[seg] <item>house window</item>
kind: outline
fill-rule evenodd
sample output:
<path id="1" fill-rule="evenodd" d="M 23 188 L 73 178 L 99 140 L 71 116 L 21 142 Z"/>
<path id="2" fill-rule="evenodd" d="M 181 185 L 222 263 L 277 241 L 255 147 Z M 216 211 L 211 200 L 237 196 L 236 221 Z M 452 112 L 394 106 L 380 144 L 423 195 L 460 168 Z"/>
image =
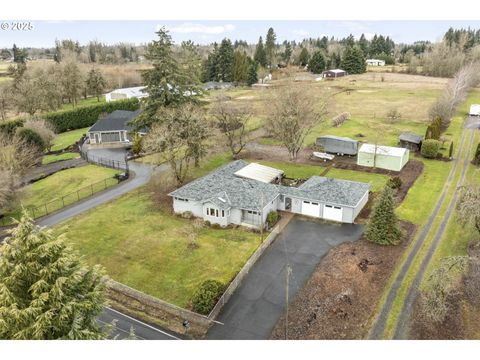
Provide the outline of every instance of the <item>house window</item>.
<path id="1" fill-rule="evenodd" d="M 215 216 L 215 209 L 213 208 L 209 208 L 208 215 L 213 216 Z"/>
<path id="2" fill-rule="evenodd" d="M 225 217 L 225 212 L 226 211 L 222 210 L 222 217 Z"/>
<path id="3" fill-rule="evenodd" d="M 120 133 L 118 132 L 102 132 L 101 134 L 102 138 L 102 142 L 119 142 L 120 140 Z"/>
<path id="4" fill-rule="evenodd" d="M 215 216 L 218 217 L 219 216 L 218 209 L 216 209 L 215 212 Z"/>
<path id="5" fill-rule="evenodd" d="M 175 200 L 184 202 L 188 202 L 188 199 L 186 199 L 175 197 Z"/>

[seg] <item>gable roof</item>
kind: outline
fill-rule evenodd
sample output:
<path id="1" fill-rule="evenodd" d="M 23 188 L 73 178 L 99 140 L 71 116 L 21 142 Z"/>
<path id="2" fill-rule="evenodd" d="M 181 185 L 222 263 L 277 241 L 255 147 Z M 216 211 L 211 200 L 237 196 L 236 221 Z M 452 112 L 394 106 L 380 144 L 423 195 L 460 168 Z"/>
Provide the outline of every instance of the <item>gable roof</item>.
<path id="1" fill-rule="evenodd" d="M 376 152 L 377 155 L 386 155 L 398 157 L 404 156 L 404 154 L 409 150 L 405 148 L 404 148 L 385 146 L 381 145 L 377 145 L 375 151 L 375 145 L 373 144 L 364 144 L 360 147 L 359 152 L 374 154 Z"/>
<path id="2" fill-rule="evenodd" d="M 399 139 L 402 141 L 411 142 L 409 143 L 419 144 L 421 143 L 423 139 L 422 136 L 413 133 L 407 132 L 400 134 Z"/>
<path id="3" fill-rule="evenodd" d="M 130 132 L 131 128 L 127 123 L 132 120 L 141 113 L 141 110 L 131 111 L 120 110 L 116 110 L 109 114 L 105 117 L 97 121 L 89 130 L 89 132 L 108 131 L 117 131 L 126 130 Z"/>
<path id="4" fill-rule="evenodd" d="M 298 188 L 266 183 L 260 181 L 236 176 L 235 173 L 250 164 L 242 160 L 237 160 L 220 168 L 201 178 L 197 179 L 170 193 L 169 196 L 184 198 L 205 203 L 212 203 L 222 209 L 234 208 L 259 211 L 281 194 L 296 197 L 303 199 L 329 203 L 351 207 L 355 207 L 358 203 L 369 190 L 370 184 L 315 176 L 313 176 Z"/>

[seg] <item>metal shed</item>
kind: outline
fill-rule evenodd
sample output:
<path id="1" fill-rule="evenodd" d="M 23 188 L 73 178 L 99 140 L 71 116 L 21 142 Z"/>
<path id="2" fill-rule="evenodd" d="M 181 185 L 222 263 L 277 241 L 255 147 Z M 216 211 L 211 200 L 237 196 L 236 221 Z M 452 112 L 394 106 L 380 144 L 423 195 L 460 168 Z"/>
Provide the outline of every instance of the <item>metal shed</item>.
<path id="1" fill-rule="evenodd" d="M 316 145 L 322 146 L 326 153 L 333 153 L 339 155 L 356 155 L 358 151 L 358 141 L 347 137 L 342 137 L 329 135 L 325 135 L 320 137 L 316 139 Z"/>
<path id="2" fill-rule="evenodd" d="M 417 151 L 420 150 L 423 138 L 421 135 L 416 134 L 408 132 L 406 132 L 399 135 L 399 143 L 401 147 L 406 148 L 413 151 Z"/>
<path id="3" fill-rule="evenodd" d="M 392 147 L 380 145 L 368 144 L 363 144 L 358 151 L 357 164 L 362 166 L 382 168 L 384 169 L 396 171 L 401 171 L 409 160 L 409 150 L 405 148 Z"/>

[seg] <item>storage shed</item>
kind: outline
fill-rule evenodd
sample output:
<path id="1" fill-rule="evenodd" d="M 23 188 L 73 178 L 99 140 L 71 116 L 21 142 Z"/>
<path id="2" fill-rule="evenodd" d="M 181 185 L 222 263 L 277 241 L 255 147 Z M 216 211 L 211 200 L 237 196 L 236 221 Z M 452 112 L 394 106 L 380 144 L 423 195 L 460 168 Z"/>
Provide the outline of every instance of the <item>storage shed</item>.
<path id="1" fill-rule="evenodd" d="M 387 170 L 400 171 L 405 166 L 409 159 L 409 149 L 396 147 L 392 147 L 380 145 L 368 144 L 363 144 L 358 151 L 357 164 L 362 166 L 382 168 Z"/>
<path id="2" fill-rule="evenodd" d="M 342 137 L 330 135 L 326 135 L 320 137 L 316 139 L 316 145 L 323 147 L 324 151 L 328 153 L 333 153 L 339 155 L 356 155 L 358 151 L 358 141 L 347 137 Z"/>
<path id="3" fill-rule="evenodd" d="M 330 70 L 327 70 L 322 72 L 323 79 L 324 78 L 334 78 L 346 76 L 348 73 L 345 71 L 341 69 L 334 69 Z"/>
<path id="4" fill-rule="evenodd" d="M 406 148 L 413 151 L 418 151 L 420 150 L 423 138 L 421 135 L 416 134 L 408 132 L 406 132 L 399 135 L 399 143 L 401 148 Z"/>
<path id="5" fill-rule="evenodd" d="M 136 87 L 124 88 L 114 90 L 106 94 L 105 95 L 106 102 L 110 102 L 112 101 L 132 98 L 136 98 L 140 99 L 148 96 L 148 93 L 146 91 L 146 87 L 144 86 L 140 86 Z"/>

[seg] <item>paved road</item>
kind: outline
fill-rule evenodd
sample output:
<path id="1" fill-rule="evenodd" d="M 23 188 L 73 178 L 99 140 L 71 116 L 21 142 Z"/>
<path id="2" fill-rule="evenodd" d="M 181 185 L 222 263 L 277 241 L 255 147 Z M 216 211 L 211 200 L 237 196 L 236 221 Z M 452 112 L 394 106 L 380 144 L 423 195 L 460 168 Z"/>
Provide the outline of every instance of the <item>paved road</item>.
<path id="1" fill-rule="evenodd" d="M 473 139 L 473 130 L 468 130 L 477 128 L 480 124 L 479 118 L 468 118 L 465 123 L 465 127 L 461 139 L 458 152 L 446 183 L 433 211 L 419 235 L 410 249 L 406 259 L 390 288 L 388 292 L 386 300 L 381 309 L 377 317 L 369 334 L 369 339 L 383 339 L 386 325 L 396 297 L 422 245 L 427 236 L 432 229 L 434 221 L 444 203 L 448 191 L 452 185 L 456 187 L 456 184 L 452 184 L 457 168 L 461 161 L 460 156 L 466 140 L 468 132 L 472 132 L 471 139 Z M 399 324 L 400 328 L 396 329 L 395 336 L 401 337 L 405 336 L 405 330 L 411 311 L 411 307 L 415 299 L 411 297 L 416 294 L 417 288 L 432 255 L 443 233 L 442 226 L 439 228 L 442 232 L 436 236 L 426 255 L 427 260 L 423 260 L 422 267 L 416 277 L 420 276 L 420 280 L 415 279 L 413 285 L 409 290 L 403 312 L 399 317 Z M 450 214 L 447 212 L 444 219 L 445 227 L 448 222 Z M 469 158 L 463 160 L 463 167 L 467 166 Z M 454 206 L 450 203 L 450 207 Z"/>
<path id="2" fill-rule="evenodd" d="M 98 319 L 98 322 L 103 325 L 108 325 L 115 321 L 115 326 L 112 332 L 112 337 L 116 337 L 118 339 L 125 339 L 129 337 L 131 328 L 134 332 L 135 338 L 141 340 L 179 340 L 184 338 L 184 337 L 161 328 L 143 322 L 110 308 L 106 308 Z"/>
<path id="3" fill-rule="evenodd" d="M 295 217 L 290 222 L 257 262 L 225 306 L 217 319 L 222 324 L 213 324 L 207 335 L 207 339 L 268 339 L 273 328 L 285 311 L 286 277 L 287 263 L 292 269 L 289 286 L 289 299 L 293 300 L 295 295 L 309 278 L 317 265 L 331 248 L 344 242 L 355 241 L 359 239 L 363 231 L 362 225 L 340 224 L 323 224 Z"/>

